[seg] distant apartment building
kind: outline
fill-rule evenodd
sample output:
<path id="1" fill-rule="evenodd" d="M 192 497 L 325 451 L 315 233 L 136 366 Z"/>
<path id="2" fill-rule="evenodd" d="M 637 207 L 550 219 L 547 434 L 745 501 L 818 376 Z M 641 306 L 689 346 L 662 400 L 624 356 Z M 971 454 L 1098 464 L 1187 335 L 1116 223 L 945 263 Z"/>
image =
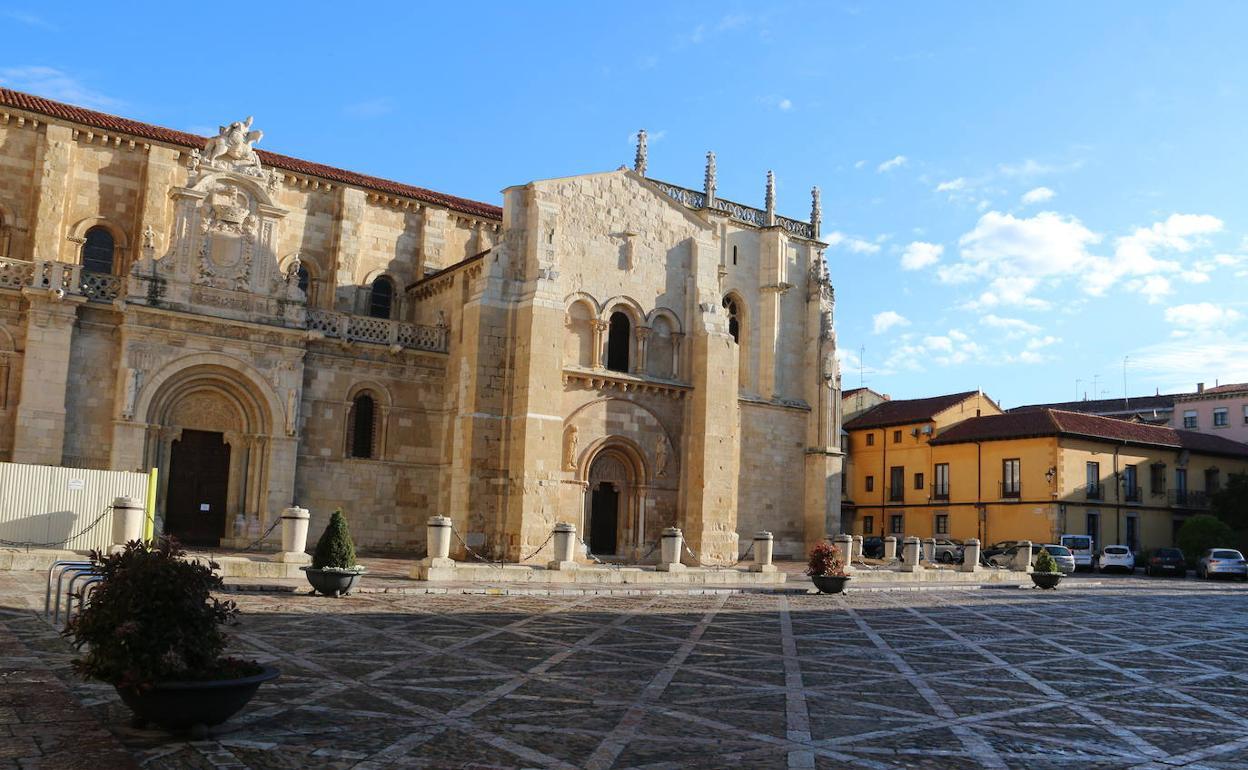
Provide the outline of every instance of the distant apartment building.
<path id="1" fill-rule="evenodd" d="M 1209 510 L 1210 497 L 1230 474 L 1248 472 L 1248 445 L 1217 435 L 1051 408 L 1037 408 L 1002 413 L 982 394 L 970 392 L 932 398 L 884 403 L 845 423 L 850 464 L 842 509 L 846 530 L 863 535 L 974 538 L 986 543 L 1022 539 L 1053 543 L 1062 533 L 1090 534 L 1098 546 L 1122 542 L 1136 550 L 1168 546 L 1186 517 Z"/>
<path id="2" fill-rule="evenodd" d="M 1218 435 L 1235 441 L 1248 442 L 1248 383 L 1228 384 L 1207 388 L 1200 382 L 1195 392 L 1177 395 L 1171 423 L 1172 427 Z"/>

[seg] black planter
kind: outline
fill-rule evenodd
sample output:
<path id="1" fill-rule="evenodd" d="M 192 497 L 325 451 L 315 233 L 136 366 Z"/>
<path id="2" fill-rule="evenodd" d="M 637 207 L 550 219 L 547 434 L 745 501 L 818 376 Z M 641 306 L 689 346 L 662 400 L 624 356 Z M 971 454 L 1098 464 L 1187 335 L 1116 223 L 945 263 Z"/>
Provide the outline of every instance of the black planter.
<path id="1" fill-rule="evenodd" d="M 812 581 L 820 593 L 829 594 L 835 594 L 843 592 L 847 583 L 852 577 L 844 574 L 844 576 L 811 576 Z"/>
<path id="2" fill-rule="evenodd" d="M 362 567 L 357 571 L 346 571 L 317 569 L 310 567 L 300 567 L 304 571 L 315 592 L 331 597 L 335 597 L 348 595 L 355 587 L 364 571 Z"/>
<path id="3" fill-rule="evenodd" d="M 261 672 L 252 676 L 235 679 L 157 683 L 152 688 L 141 691 L 130 689 L 116 688 L 122 700 L 133 712 L 137 727 L 150 723 L 172 731 L 191 730 L 202 734 L 209 727 L 223 723 L 247 704 L 262 683 L 275 679 L 281 674 L 276 667 L 264 666 Z"/>
<path id="4" fill-rule="evenodd" d="M 1030 575 L 1034 585 L 1039 588 L 1046 589 L 1055 589 L 1063 578 L 1063 574 L 1059 572 L 1055 573 L 1042 573 L 1032 572 Z"/>

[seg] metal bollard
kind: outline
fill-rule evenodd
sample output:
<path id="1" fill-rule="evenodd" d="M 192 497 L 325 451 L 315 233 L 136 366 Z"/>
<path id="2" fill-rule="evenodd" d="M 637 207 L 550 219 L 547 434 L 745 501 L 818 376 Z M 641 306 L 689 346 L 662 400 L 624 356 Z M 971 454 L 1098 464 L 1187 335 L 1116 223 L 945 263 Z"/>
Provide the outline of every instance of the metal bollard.
<path id="1" fill-rule="evenodd" d="M 760 531 L 755 534 L 753 542 L 754 548 L 754 561 L 750 568 L 751 572 L 769 573 L 778 570 L 773 563 L 773 551 L 774 545 L 773 534 L 768 531 Z"/>

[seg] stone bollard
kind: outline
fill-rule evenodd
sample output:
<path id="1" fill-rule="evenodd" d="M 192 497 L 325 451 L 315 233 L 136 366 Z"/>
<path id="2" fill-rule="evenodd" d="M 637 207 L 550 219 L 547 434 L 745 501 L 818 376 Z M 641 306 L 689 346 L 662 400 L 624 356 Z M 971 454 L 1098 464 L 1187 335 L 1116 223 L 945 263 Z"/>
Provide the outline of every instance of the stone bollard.
<path id="1" fill-rule="evenodd" d="M 548 569 L 557 570 L 574 570 L 578 568 L 578 564 L 574 559 L 574 550 L 576 543 L 576 527 L 573 523 L 559 522 L 554 525 L 553 531 L 552 544 L 554 558 L 548 564 Z"/>
<path id="2" fill-rule="evenodd" d="M 773 534 L 768 531 L 760 531 L 755 534 L 753 542 L 754 548 L 754 561 L 750 568 L 751 572 L 769 573 L 777 571 L 777 567 L 773 564 Z"/>
<path id="3" fill-rule="evenodd" d="M 683 546 L 683 533 L 679 528 L 669 527 L 664 529 L 661 535 L 660 560 L 656 567 L 657 571 L 670 572 L 677 572 L 685 570 L 686 566 L 680 562 Z"/>
<path id="4" fill-rule="evenodd" d="M 921 572 L 923 568 L 919 565 L 921 545 L 918 537 L 907 537 L 903 542 L 903 559 L 901 571 L 906 572 Z"/>
<path id="5" fill-rule="evenodd" d="M 864 539 L 862 535 L 853 535 L 853 557 L 850 561 L 861 561 L 864 557 Z"/>
<path id="6" fill-rule="evenodd" d="M 927 538 L 922 540 L 923 559 L 929 563 L 936 563 L 936 542 L 935 538 Z"/>
<path id="7" fill-rule="evenodd" d="M 963 552 L 963 559 L 958 571 L 965 572 L 977 572 L 980 568 L 980 555 L 981 551 L 979 539 L 972 538 L 964 541 Z"/>
<path id="8" fill-rule="evenodd" d="M 839 551 L 844 564 L 844 568 L 847 572 L 853 569 L 851 562 L 853 551 L 853 536 L 846 534 L 841 534 L 834 537 L 833 541 Z"/>
<path id="9" fill-rule="evenodd" d="M 275 558 L 280 562 L 305 564 L 312 562 L 311 556 L 306 553 L 307 538 L 309 526 L 310 515 L 307 509 L 295 506 L 283 510 L 281 516 L 281 538 L 282 542 L 281 551 Z"/>
<path id="10" fill-rule="evenodd" d="M 893 536 L 889 536 L 884 538 L 883 542 L 884 546 L 884 551 L 883 558 L 890 561 L 897 558 L 897 538 Z"/>
<path id="11" fill-rule="evenodd" d="M 416 564 L 412 570 L 412 577 L 423 580 L 451 580 L 455 578 L 455 563 L 449 556 L 452 533 L 452 520 L 448 517 L 434 515 L 427 520 L 427 556 Z"/>
<path id="12" fill-rule="evenodd" d="M 137 540 L 142 540 L 144 533 L 145 514 L 143 503 L 136 498 L 125 496 L 120 496 L 115 498 L 112 504 L 112 544 L 109 551 L 122 551 L 126 543 Z"/>
<path id="13" fill-rule="evenodd" d="M 1029 573 L 1033 571 L 1032 560 L 1032 543 L 1029 541 L 1020 541 L 1011 569 L 1015 571 L 1027 572 Z"/>

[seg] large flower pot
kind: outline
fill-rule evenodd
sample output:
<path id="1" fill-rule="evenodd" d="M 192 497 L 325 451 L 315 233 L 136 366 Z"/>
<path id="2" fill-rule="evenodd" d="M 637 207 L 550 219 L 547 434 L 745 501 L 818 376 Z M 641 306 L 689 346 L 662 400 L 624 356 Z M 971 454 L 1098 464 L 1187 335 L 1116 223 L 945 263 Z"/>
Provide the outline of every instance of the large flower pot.
<path id="1" fill-rule="evenodd" d="M 260 673 L 247 677 L 220 680 L 159 682 L 147 689 L 116 688 L 122 700 L 132 711 L 138 726 L 152 723 L 169 730 L 191 730 L 202 734 L 209 727 L 223 723 L 247 704 L 262 683 L 275 679 L 281 674 L 276 667 L 264 666 Z"/>
<path id="2" fill-rule="evenodd" d="M 1044 573 L 1032 572 L 1030 575 L 1034 585 L 1039 588 L 1046 589 L 1055 589 L 1063 578 L 1063 574 L 1059 572 L 1053 573 Z"/>
<path id="3" fill-rule="evenodd" d="M 834 594 L 843 592 L 847 583 L 852 578 L 848 575 L 838 576 L 825 576 L 817 575 L 811 577 L 813 583 L 820 593 L 829 594 Z"/>
<path id="4" fill-rule="evenodd" d="M 351 593 L 365 570 L 361 567 L 350 570 L 335 569 L 333 568 L 317 569 L 305 566 L 300 568 L 306 575 L 315 592 L 331 597 L 345 596 Z"/>

